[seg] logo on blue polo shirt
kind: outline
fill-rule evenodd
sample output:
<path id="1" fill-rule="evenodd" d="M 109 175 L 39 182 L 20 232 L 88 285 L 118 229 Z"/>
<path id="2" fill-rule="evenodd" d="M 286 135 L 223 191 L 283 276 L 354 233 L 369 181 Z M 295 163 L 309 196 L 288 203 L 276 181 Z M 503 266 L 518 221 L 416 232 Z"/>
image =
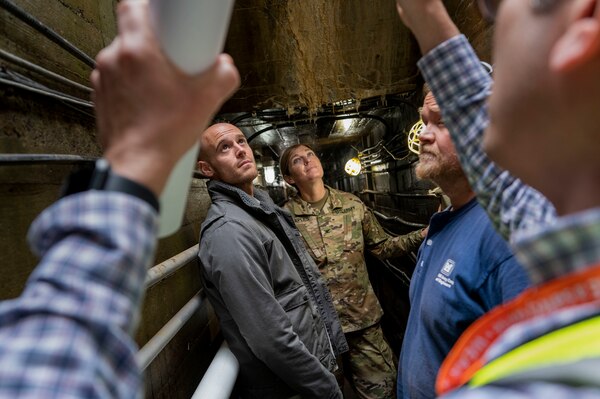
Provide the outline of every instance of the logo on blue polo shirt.
<path id="1" fill-rule="evenodd" d="M 450 288 L 454 286 L 454 280 L 449 277 L 454 269 L 456 264 L 454 260 L 448 258 L 442 267 L 435 280 L 437 282 L 441 285 L 445 287 Z"/>
<path id="2" fill-rule="evenodd" d="M 441 273 L 446 276 L 449 276 L 452 272 L 455 266 L 455 261 L 451 260 L 453 259 L 448 259 L 443 266 L 441 270 Z"/>

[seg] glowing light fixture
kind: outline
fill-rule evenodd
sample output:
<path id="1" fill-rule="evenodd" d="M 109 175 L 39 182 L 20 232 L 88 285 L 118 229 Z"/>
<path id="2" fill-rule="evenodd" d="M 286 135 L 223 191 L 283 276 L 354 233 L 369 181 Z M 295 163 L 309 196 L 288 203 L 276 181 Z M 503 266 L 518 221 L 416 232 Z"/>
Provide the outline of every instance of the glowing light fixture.
<path id="1" fill-rule="evenodd" d="M 359 175 L 362 169 L 361 163 L 359 158 L 358 157 L 354 157 L 347 161 L 345 165 L 345 172 L 351 176 L 355 176 Z"/>
<path id="2" fill-rule="evenodd" d="M 420 120 L 412 126 L 408 134 L 408 147 L 410 151 L 418 155 L 420 152 L 420 144 L 419 137 L 420 133 L 424 130 L 425 126 L 422 120 Z"/>
<path id="3" fill-rule="evenodd" d="M 275 180 L 275 170 L 274 166 L 265 166 L 264 169 L 264 174 L 265 182 L 268 184 L 272 184 Z"/>
<path id="4" fill-rule="evenodd" d="M 342 127 L 343 127 L 344 131 L 348 131 L 351 126 L 353 122 L 353 119 L 342 119 L 338 121 L 340 122 Z"/>

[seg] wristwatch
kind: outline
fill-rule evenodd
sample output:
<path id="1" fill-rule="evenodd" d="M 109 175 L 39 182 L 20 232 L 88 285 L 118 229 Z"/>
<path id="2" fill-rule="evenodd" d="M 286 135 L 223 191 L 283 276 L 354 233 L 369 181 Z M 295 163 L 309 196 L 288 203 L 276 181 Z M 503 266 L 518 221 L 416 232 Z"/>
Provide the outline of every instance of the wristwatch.
<path id="1" fill-rule="evenodd" d="M 116 174 L 111 170 L 110 165 L 107 160 L 103 158 L 99 158 L 94 164 L 89 164 L 80 168 L 69 175 L 66 180 L 62 190 L 61 197 L 89 190 L 98 190 L 119 192 L 131 195 L 143 200 L 150 204 L 158 213 L 159 209 L 159 203 L 155 194 L 150 190 L 144 186 L 134 181 Z"/>

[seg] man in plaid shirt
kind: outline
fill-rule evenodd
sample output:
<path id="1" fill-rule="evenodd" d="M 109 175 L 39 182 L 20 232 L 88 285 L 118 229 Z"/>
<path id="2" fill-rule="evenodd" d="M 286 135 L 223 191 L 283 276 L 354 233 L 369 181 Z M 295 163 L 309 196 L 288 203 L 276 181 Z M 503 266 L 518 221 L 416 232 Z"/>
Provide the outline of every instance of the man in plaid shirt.
<path id="1" fill-rule="evenodd" d="M 85 191 L 65 197 L 42 213 L 33 224 L 29 233 L 30 246 L 42 258 L 20 297 L 0 304 L 0 398 L 130 398 L 142 396 L 141 374 L 134 357 L 137 350 L 132 335 L 137 325 L 147 269 L 153 259 L 157 229 L 157 200 L 175 163 L 196 142 L 199 133 L 239 83 L 239 75 L 229 56 L 221 56 L 209 70 L 197 76 L 185 75 L 165 59 L 149 27 L 147 1 L 124 0 L 118 6 L 119 34 L 112 44 L 98 54 L 96 68 L 91 75 L 100 137 L 104 148 L 104 158 L 110 165 L 109 179 L 120 182 L 127 190 L 106 187 L 102 190 Z"/>

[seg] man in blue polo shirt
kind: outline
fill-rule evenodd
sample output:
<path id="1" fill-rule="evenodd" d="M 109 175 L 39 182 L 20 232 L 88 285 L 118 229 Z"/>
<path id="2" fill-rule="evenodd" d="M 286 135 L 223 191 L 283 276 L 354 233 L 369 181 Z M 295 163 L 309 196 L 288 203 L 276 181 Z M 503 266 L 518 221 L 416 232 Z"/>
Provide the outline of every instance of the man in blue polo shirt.
<path id="1" fill-rule="evenodd" d="M 478 318 L 491 309 L 515 296 L 528 286 L 529 282 L 525 272 L 514 258 L 506 242 L 495 231 L 485 211 L 478 203 L 460 164 L 447 128 L 443 124 L 439 108 L 432 94 L 428 92 L 422 110 L 422 117 L 425 127 L 420 136 L 421 150 L 416 171 L 418 178 L 433 180 L 450 199 L 451 205 L 431 218 L 428 234 L 419 251 L 417 265 L 411 281 L 410 292 L 411 309 L 399 362 L 398 379 L 398 398 L 431 398 L 435 396 L 435 379 L 441 363 L 463 331 Z"/>
<path id="2" fill-rule="evenodd" d="M 465 332 L 443 365 L 437 383 L 438 393 L 457 399 L 600 398 L 598 335 L 600 330 L 600 303 L 596 287 L 600 274 L 600 160 L 597 143 L 600 139 L 600 125 L 596 116 L 600 99 L 600 2 L 596 0 L 572 1 L 546 0 L 478 0 L 481 14 L 495 22 L 493 56 L 495 66 L 493 91 L 485 105 L 490 81 L 477 72 L 478 62 L 473 51 L 450 18 L 441 0 L 396 0 L 402 19 L 415 33 L 424 57 L 419 64 L 441 105 L 450 130 L 461 125 L 458 116 L 474 125 L 470 132 L 458 129 L 452 131 L 464 160 L 473 160 L 471 169 L 483 184 L 480 198 L 497 201 L 487 204 L 504 234 L 510 233 L 515 252 L 530 277 L 533 287 L 515 300 L 481 318 Z M 487 166 L 482 151 L 506 171 L 502 176 Z M 523 182 L 504 185 L 508 172 Z M 481 150 L 460 143 L 473 140 Z M 540 191 L 535 195 L 525 184 Z"/>

